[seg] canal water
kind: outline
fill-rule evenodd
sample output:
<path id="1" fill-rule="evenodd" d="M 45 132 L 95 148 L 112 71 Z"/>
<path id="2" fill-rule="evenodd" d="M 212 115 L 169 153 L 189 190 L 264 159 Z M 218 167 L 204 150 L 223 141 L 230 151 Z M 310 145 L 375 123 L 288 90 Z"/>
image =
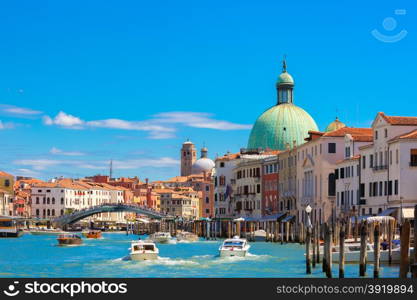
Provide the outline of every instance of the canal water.
<path id="1" fill-rule="evenodd" d="M 193 243 L 175 243 L 158 245 L 160 252 L 160 258 L 156 261 L 132 261 L 125 259 L 128 254 L 131 240 L 138 237 L 134 235 L 127 236 L 123 233 L 104 233 L 102 239 L 94 240 L 84 239 L 84 245 L 63 247 L 57 246 L 56 236 L 36 236 L 28 234 L 16 239 L 0 239 L 0 277 L 310 277 L 325 277 L 321 270 L 321 265 L 313 269 L 313 274 L 308 276 L 305 273 L 304 247 L 297 244 L 282 245 L 273 243 L 255 242 L 251 243 L 250 255 L 244 258 L 218 258 L 218 251 L 221 241 L 201 241 Z M 381 277 L 398 277 L 398 267 L 381 266 Z M 359 266 L 347 264 L 345 269 L 346 277 L 357 277 Z M 333 264 L 334 277 L 337 277 L 338 265 Z M 371 277 L 373 273 L 372 266 L 369 264 L 367 272 Z"/>

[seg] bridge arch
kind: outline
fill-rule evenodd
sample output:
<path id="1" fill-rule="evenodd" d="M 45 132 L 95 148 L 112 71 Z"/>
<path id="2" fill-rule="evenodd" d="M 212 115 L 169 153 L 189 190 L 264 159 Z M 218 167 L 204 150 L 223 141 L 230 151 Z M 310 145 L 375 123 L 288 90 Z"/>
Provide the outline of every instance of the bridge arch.
<path id="1" fill-rule="evenodd" d="M 167 215 L 161 213 L 151 209 L 132 204 L 117 203 L 119 204 L 104 204 L 73 212 L 74 213 L 63 215 L 54 219 L 52 222 L 53 223 L 60 227 L 67 225 L 72 224 L 80 220 L 100 213 L 111 212 L 132 212 L 150 217 L 156 219 L 173 219 L 174 217 Z"/>

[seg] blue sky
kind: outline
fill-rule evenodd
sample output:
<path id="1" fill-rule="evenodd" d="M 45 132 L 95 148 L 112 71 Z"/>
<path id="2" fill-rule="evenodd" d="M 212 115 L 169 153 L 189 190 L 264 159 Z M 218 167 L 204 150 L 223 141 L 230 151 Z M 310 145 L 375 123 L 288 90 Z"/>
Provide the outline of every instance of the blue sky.
<path id="1" fill-rule="evenodd" d="M 0 169 L 19 175 L 33 176 L 45 179 L 57 176 L 82 176 L 108 172 L 108 160 L 114 159 L 114 175 L 148 177 L 152 180 L 167 178 L 178 174 L 178 159 L 181 143 L 189 137 L 200 149 L 205 143 L 212 158 L 228 151 L 237 151 L 246 145 L 251 125 L 262 112 L 276 103 L 275 81 L 281 70 L 281 58 L 286 53 L 288 69 L 296 81 L 295 103 L 309 112 L 322 130 L 337 114 L 348 126 L 367 127 L 379 110 L 391 115 L 417 115 L 416 60 L 416 1 L 130 1 L 41 1 L 8 1 L 0 4 Z M 373 36 L 372 29 L 390 38 L 406 30 L 406 36 L 396 42 L 385 42 Z"/>

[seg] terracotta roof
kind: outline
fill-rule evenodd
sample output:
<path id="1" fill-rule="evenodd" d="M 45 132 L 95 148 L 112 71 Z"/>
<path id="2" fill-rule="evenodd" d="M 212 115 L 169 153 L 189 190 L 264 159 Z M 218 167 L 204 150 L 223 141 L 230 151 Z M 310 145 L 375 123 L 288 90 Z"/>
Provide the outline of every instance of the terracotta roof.
<path id="1" fill-rule="evenodd" d="M 364 145 L 359 147 L 360 151 L 362 149 L 368 148 L 374 145 L 372 144 L 374 143 L 369 143 L 371 144 Z"/>
<path id="2" fill-rule="evenodd" d="M 389 140 L 389 142 L 392 142 L 398 140 L 415 139 L 417 139 L 417 129 L 411 131 L 395 137 Z"/>
<path id="3" fill-rule="evenodd" d="M 220 157 L 218 157 L 214 160 L 219 161 L 225 161 L 232 160 L 240 158 L 241 154 L 239 153 L 235 153 L 233 154 L 226 154 Z"/>
<path id="4" fill-rule="evenodd" d="M 266 151 L 261 154 L 265 155 L 277 155 L 283 151 L 277 150 L 272 150 L 270 151 Z"/>
<path id="5" fill-rule="evenodd" d="M 6 172 L 2 171 L 0 171 L 0 176 L 7 176 L 14 177 L 14 176 Z"/>
<path id="6" fill-rule="evenodd" d="M 174 190 L 165 188 L 161 189 L 153 189 L 152 191 L 159 194 L 164 193 L 174 193 Z"/>
<path id="7" fill-rule="evenodd" d="M 372 128 L 358 128 L 348 127 L 344 127 L 339 129 L 329 132 L 323 134 L 324 137 L 342 137 L 346 135 L 346 134 L 350 134 L 353 136 L 351 137 L 358 136 L 368 136 L 372 137 L 373 135 Z"/>
<path id="8" fill-rule="evenodd" d="M 338 164 L 348 161 L 357 160 L 360 158 L 360 155 L 356 155 L 356 156 L 351 157 L 340 160 L 335 163 Z"/>
<path id="9" fill-rule="evenodd" d="M 384 112 L 379 112 L 378 115 L 381 115 L 389 124 L 394 125 L 398 125 L 407 126 L 417 125 L 417 117 L 413 117 L 395 116 L 388 116 L 383 113 Z"/>

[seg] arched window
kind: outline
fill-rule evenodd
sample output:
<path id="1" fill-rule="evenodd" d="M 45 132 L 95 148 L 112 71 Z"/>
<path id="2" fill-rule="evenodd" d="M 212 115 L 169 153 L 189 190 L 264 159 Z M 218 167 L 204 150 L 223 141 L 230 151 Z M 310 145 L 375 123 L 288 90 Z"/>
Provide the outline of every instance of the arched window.
<path id="1" fill-rule="evenodd" d="M 64 198 L 61 198 L 61 205 L 64 205 Z"/>
<path id="2" fill-rule="evenodd" d="M 39 204 L 39 197 L 36 197 L 36 204 Z"/>
<path id="3" fill-rule="evenodd" d="M 46 197 L 43 197 L 43 204 L 47 203 L 46 202 Z"/>
<path id="4" fill-rule="evenodd" d="M 62 208 L 60 211 L 60 212 L 61 217 L 64 213 L 64 210 Z"/>
<path id="5" fill-rule="evenodd" d="M 52 209 L 52 216 L 55 216 L 55 209 Z"/>
<path id="6" fill-rule="evenodd" d="M 52 204 L 55 204 L 55 198 L 53 196 L 52 200 Z"/>
<path id="7" fill-rule="evenodd" d="M 46 214 L 46 210 L 44 208 L 43 210 L 43 216 L 44 218 Z"/>
<path id="8" fill-rule="evenodd" d="M 47 200 L 47 204 L 50 204 L 50 198 L 48 196 Z"/>
<path id="9" fill-rule="evenodd" d="M 50 216 L 50 209 L 48 209 L 47 212 L 47 216 Z"/>
<path id="10" fill-rule="evenodd" d="M 40 213 L 38 208 L 37 210 L 36 208 L 36 216 L 39 216 L 39 212 Z"/>

